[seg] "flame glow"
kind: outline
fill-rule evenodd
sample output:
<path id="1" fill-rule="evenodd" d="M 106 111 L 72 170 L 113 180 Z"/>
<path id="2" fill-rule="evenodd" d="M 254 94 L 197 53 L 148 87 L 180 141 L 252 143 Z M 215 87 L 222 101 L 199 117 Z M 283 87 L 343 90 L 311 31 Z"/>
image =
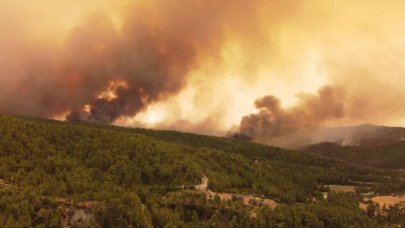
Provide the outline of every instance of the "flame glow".
<path id="1" fill-rule="evenodd" d="M 258 112 L 254 102 L 259 99 L 271 95 L 280 99 L 280 106 L 286 110 L 291 110 L 300 105 L 303 97 L 318 93 L 318 89 L 327 85 L 343 90 L 344 115 L 338 118 L 325 120 L 322 124 L 333 126 L 368 122 L 388 125 L 405 124 L 405 100 L 400 98 L 405 97 L 405 23 L 405 2 L 398 0 L 387 1 L 347 0 L 335 1 L 313 0 L 304 1 L 294 0 L 210 0 L 202 2 L 197 0 L 125 0 L 121 1 L 109 0 L 27 0 L 23 3 L 13 0 L 0 0 L 0 101 L 0 112 L 65 119 L 66 115 L 71 115 L 79 120 L 106 122 L 120 125 L 175 129 L 214 134 L 238 127 L 243 116 Z"/>
<path id="2" fill-rule="evenodd" d="M 110 81 L 108 84 L 108 85 L 107 89 L 101 92 L 100 93 L 97 97 L 97 98 L 101 99 L 105 99 L 108 101 L 110 101 L 116 98 L 117 98 L 117 89 L 122 88 L 128 88 L 128 84 L 124 81 L 120 80 L 116 80 L 114 81 Z"/>

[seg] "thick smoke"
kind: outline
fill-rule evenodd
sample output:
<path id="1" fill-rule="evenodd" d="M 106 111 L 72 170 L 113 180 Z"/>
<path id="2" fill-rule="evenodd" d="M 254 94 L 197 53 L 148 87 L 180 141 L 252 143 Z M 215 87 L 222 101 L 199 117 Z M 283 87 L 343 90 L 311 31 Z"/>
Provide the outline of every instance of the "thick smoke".
<path id="1" fill-rule="evenodd" d="M 259 26 L 252 27 L 251 24 L 257 24 L 259 15 L 257 11 L 265 1 L 256 0 L 251 3 L 239 0 L 230 3 L 226 0 L 201 2 L 196 0 L 188 1 L 183 0 L 165 1 L 134 1 L 127 6 L 125 12 L 120 15 L 121 25 L 117 25 L 107 13 L 100 12 L 90 17 L 79 25 L 75 25 L 62 40 L 54 43 L 40 42 L 32 38 L 30 33 L 22 26 L 20 35 L 28 40 L 15 42 L 12 40 L 4 43 L 4 47 L 11 43 L 15 50 L 21 53 L 14 57 L 10 48 L 7 62 L 13 66 L 0 66 L 4 78 L 12 78 L 5 83 L 9 85 L 3 92 L 4 96 L 0 100 L 0 112 L 48 117 L 68 113 L 66 118 L 71 121 L 86 121 L 112 123 L 121 117 L 131 117 L 144 110 L 151 104 L 164 100 L 168 97 L 176 94 L 183 89 L 187 82 L 187 75 L 207 58 L 220 60 L 221 48 L 226 36 L 233 36 L 239 40 L 263 36 Z M 279 0 L 275 0 L 270 4 L 275 11 L 280 10 L 285 13 L 285 7 Z M 245 18 L 238 17 L 243 14 Z"/>
<path id="2" fill-rule="evenodd" d="M 115 29 L 109 18 L 104 15 L 96 15 L 77 27 L 71 32 L 63 50 L 39 49 L 32 50 L 31 56 L 25 57 L 18 67 L 22 71 L 21 75 L 15 83 L 15 90 L 10 93 L 20 94 L 15 100 L 2 100 L 2 108 L 12 113 L 48 116 L 71 110 L 68 119 L 104 122 L 110 123 L 123 115 L 134 115 L 150 103 L 155 102 L 179 91 L 185 83 L 185 76 L 195 59 L 196 53 L 191 42 L 169 33 L 169 28 L 161 27 L 152 27 L 146 20 L 150 17 L 129 18 L 120 32 Z M 110 96 L 101 96 L 100 94 L 111 88 Z M 110 84 L 120 84 L 114 87 Z M 84 111 L 86 105 L 90 108 Z"/>
<path id="3" fill-rule="evenodd" d="M 149 127 L 171 128 L 199 132 L 223 132 L 238 124 L 244 115 L 256 112 L 252 101 L 271 92 L 280 99 L 268 98 L 258 103 L 260 114 L 250 116 L 253 130 L 243 130 L 253 137 L 276 138 L 303 127 L 320 125 L 337 126 L 365 123 L 399 125 L 405 123 L 405 93 L 403 87 L 405 83 L 404 1 L 362 0 L 325 1 L 321 0 L 206 0 L 124 0 L 74 1 L 28 0 L 23 4 L 14 0 L 2 0 L 0 10 L 0 112 L 62 119 L 104 122 L 130 126 L 138 121 Z M 294 101 L 294 94 L 314 91 L 327 84 L 333 85 L 333 95 L 340 94 L 340 87 L 346 92 L 343 100 L 333 100 L 344 105 L 342 116 L 320 114 L 321 100 L 308 95 L 301 95 L 301 100 L 296 108 L 286 108 L 279 103 L 290 104 Z M 260 122 L 274 127 L 259 129 L 253 125 L 261 126 Z"/>
<path id="4" fill-rule="evenodd" d="M 204 5 L 198 4 L 194 1 L 171 4 L 164 1 L 152 7 L 147 5 L 134 7 L 127 15 L 123 16 L 123 25 L 119 28 L 114 25 L 110 17 L 102 13 L 93 16 L 72 30 L 63 45 L 37 44 L 24 47 L 22 43 L 14 44 L 25 53 L 1 62 L 12 64 L 1 66 L 2 79 L 11 78 L 6 82 L 10 86 L 4 90 L 5 95 L 0 101 L 1 112 L 49 117 L 65 112 L 69 112 L 67 119 L 73 121 L 79 120 L 110 123 L 122 116 L 133 116 L 152 103 L 163 100 L 168 96 L 178 93 L 186 83 L 186 75 L 196 62 L 196 58 L 202 55 L 199 50 L 209 51 L 221 42 L 219 27 L 221 24 L 220 11 L 211 11 L 213 4 Z M 204 20 L 209 11 L 215 23 L 211 24 Z M 190 13 L 184 12 L 180 6 L 188 7 Z"/>
<path id="5" fill-rule="evenodd" d="M 272 138 L 280 137 L 294 133 L 301 129 L 315 128 L 326 121 L 344 117 L 344 93 L 339 89 L 328 86 L 325 86 L 319 90 L 317 95 L 305 94 L 299 94 L 299 103 L 293 107 L 289 108 L 283 108 L 279 99 L 273 96 L 267 96 L 257 100 L 255 103 L 260 112 L 243 117 L 240 124 L 240 133 L 239 137 L 251 138 L 257 141 L 267 143 L 272 143 Z"/>
<path id="6" fill-rule="evenodd" d="M 90 97 L 86 96 L 86 103 L 82 104 L 69 114 L 68 120 L 81 120 L 113 123 L 119 116 L 132 116 L 140 111 L 149 104 L 160 100 L 169 95 L 177 93 L 183 86 L 185 82 L 185 75 L 193 63 L 196 55 L 192 43 L 169 34 L 166 28 L 153 28 L 159 31 L 153 31 L 150 25 L 146 24 L 141 18 L 135 18 L 128 21 L 121 33 L 116 34 L 111 37 L 112 29 L 102 25 L 99 32 L 93 29 L 99 25 L 90 24 L 76 29 L 70 50 L 74 50 L 69 59 L 68 68 L 73 70 L 72 74 L 78 75 L 84 86 L 83 90 L 94 88 Z M 94 42 L 100 32 L 103 33 L 106 29 L 110 30 L 105 32 L 111 39 L 103 40 L 99 43 Z M 92 99 L 99 91 L 108 90 L 112 96 L 99 96 Z M 84 111 L 82 105 L 90 105 L 90 110 Z M 108 83 L 113 84 L 107 89 Z"/>

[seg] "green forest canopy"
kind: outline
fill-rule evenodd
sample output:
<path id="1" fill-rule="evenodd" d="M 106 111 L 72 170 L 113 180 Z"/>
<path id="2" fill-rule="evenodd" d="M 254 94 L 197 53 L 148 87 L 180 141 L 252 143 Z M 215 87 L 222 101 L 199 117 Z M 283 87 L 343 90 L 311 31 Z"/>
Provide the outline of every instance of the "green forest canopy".
<path id="1" fill-rule="evenodd" d="M 0 223 L 12 227 L 18 224 L 22 227 L 42 226 L 57 227 L 61 224 L 64 208 L 59 204 L 49 200 L 53 197 L 59 197 L 80 201 L 91 201 L 96 203 L 92 212 L 95 216 L 94 226 L 111 227 L 186 226 L 219 226 L 223 224 L 250 227 L 269 227 L 283 224 L 287 226 L 311 224 L 315 227 L 344 227 L 357 224 L 377 224 L 358 208 L 358 205 L 351 194 L 333 194 L 326 200 L 322 200 L 323 185 L 332 184 L 346 184 L 356 182 L 374 182 L 373 191 L 384 193 L 398 192 L 405 190 L 405 184 L 396 173 L 349 165 L 343 162 L 309 154 L 229 139 L 168 131 L 123 128 L 91 124 L 75 124 L 46 120 L 40 120 L 0 115 L 0 179 L 7 183 L 8 187 L 0 187 Z M 258 211 L 256 219 L 251 217 L 248 209 L 238 202 L 230 203 L 226 206 L 215 206 L 198 193 L 179 192 L 179 200 L 165 200 L 168 193 L 175 191 L 177 186 L 187 186 L 199 183 L 203 174 L 209 177 L 209 189 L 220 192 L 247 194 L 273 199 L 281 205 L 273 211 L 265 207 Z M 314 203 L 313 199 L 318 199 L 319 203 Z"/>

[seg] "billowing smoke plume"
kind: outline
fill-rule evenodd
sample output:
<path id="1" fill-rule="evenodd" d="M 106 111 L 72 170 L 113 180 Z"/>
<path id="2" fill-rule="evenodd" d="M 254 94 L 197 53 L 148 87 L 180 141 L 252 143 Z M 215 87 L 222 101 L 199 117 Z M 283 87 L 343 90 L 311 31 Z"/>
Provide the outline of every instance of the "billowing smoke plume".
<path id="1" fill-rule="evenodd" d="M 192 25 L 202 19 L 198 15 L 186 14 L 177 14 L 176 9 L 166 5 L 166 14 L 161 15 L 148 9 L 131 11 L 120 31 L 115 28 L 112 22 L 107 16 L 102 14 L 93 16 L 81 25 L 76 27 L 71 31 L 62 51 L 42 50 L 33 50 L 32 59 L 25 58 L 20 68 L 25 76 L 16 82 L 15 94 L 22 92 L 17 99 L 2 102 L 2 109 L 8 109 L 12 112 L 35 115 L 46 116 L 69 110 L 68 121 L 80 120 L 111 123 L 121 116 L 132 116 L 139 112 L 149 104 L 163 99 L 167 96 L 177 93 L 185 84 L 185 76 L 195 61 L 197 54 L 196 45 L 211 47 L 211 39 L 215 36 L 210 34 L 210 30 L 216 27 L 193 29 Z M 35 108 L 30 108 L 29 102 Z M 40 55 L 44 55 L 43 60 Z"/>
<path id="2" fill-rule="evenodd" d="M 83 23 L 70 31 L 62 46 L 36 44 L 25 49 L 22 44 L 17 45 L 24 53 L 14 62 L 10 59 L 5 61 L 14 63 L 13 69 L 6 71 L 9 66 L 1 66 L 2 74 L 16 80 L 6 83 L 11 86 L 2 92 L 6 94 L 0 101 L 1 111 L 5 112 L 48 117 L 64 112 L 69 112 L 67 119 L 73 121 L 81 120 L 110 123 L 122 116 L 133 116 L 146 108 L 149 104 L 163 100 L 168 96 L 178 93 L 185 86 L 187 73 L 196 66 L 196 58 L 213 57 L 219 52 L 225 28 L 225 16 L 227 12 L 224 8 L 226 1 L 205 2 L 176 0 L 176 1 L 159 1 L 131 6 L 129 12 L 122 17 L 123 25 L 117 28 L 109 16 L 102 13 L 92 16 Z M 231 10 L 240 5 L 241 0 L 232 4 Z"/>
<path id="3" fill-rule="evenodd" d="M 260 111 L 256 114 L 252 114 L 242 118 L 240 126 L 240 137 L 242 136 L 253 139 L 260 142 L 271 143 L 273 138 L 291 134 L 301 129 L 315 128 L 326 121 L 344 117 L 344 93 L 339 89 L 328 86 L 325 86 L 319 90 L 317 95 L 305 94 L 299 94 L 299 102 L 296 106 L 289 108 L 283 108 L 279 99 L 273 96 L 267 96 L 260 99 L 255 102 L 256 107 Z"/>
<path id="4" fill-rule="evenodd" d="M 266 98 L 257 103 L 260 113 L 245 118 L 241 131 L 251 136 L 274 139 L 300 128 L 325 124 L 336 126 L 367 123 L 398 125 L 405 124 L 405 93 L 403 86 L 405 82 L 404 1 L 366 0 L 345 0 L 335 1 L 313 0 L 205 0 L 90 0 L 76 1 L 28 0 L 23 3 L 13 0 L 2 0 L 0 10 L 0 112 L 62 119 L 104 122 L 132 126 L 157 127 L 208 133 L 226 131 L 239 124 L 242 117 L 256 111 L 252 101 L 271 92 L 276 98 Z M 321 87 L 328 84 L 334 87 L 322 90 L 318 96 L 301 95 L 297 107 L 287 108 L 296 101 L 294 95 L 301 92 L 314 93 Z"/>
<path id="5" fill-rule="evenodd" d="M 140 111 L 149 104 L 160 100 L 169 95 L 177 93 L 183 86 L 185 82 L 185 75 L 193 63 L 196 56 L 192 41 L 174 34 L 170 34 L 169 27 L 160 27 L 161 25 L 153 27 L 141 18 L 131 18 L 120 33 L 114 32 L 112 28 L 100 23 L 98 19 L 95 24 L 90 24 L 77 28 L 73 36 L 69 50 L 71 54 L 60 78 L 65 78 L 75 74 L 87 95 L 83 93 L 86 103 L 81 104 L 72 111 L 68 117 L 69 120 L 82 120 L 104 122 L 112 122 L 121 116 L 132 116 Z M 96 42 L 98 36 L 107 37 L 103 34 L 108 34 L 107 38 Z M 89 110 L 82 110 L 83 105 L 89 105 Z M 97 94 L 105 90 L 105 94 Z M 146 16 L 142 18 L 150 18 Z"/>

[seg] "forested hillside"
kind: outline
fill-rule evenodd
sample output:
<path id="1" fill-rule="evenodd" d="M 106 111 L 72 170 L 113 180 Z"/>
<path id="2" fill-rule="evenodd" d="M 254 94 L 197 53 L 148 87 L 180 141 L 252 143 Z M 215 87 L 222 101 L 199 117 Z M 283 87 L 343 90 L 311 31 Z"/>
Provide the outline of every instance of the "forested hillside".
<path id="1" fill-rule="evenodd" d="M 383 224 L 382 220 L 369 216 L 359 208 L 355 194 L 330 193 L 325 200 L 321 192 L 327 191 L 326 184 L 373 183 L 369 190 L 380 194 L 405 191 L 405 183 L 397 173 L 358 167 L 334 160 L 314 155 L 228 139 L 167 131 L 159 131 L 87 124 L 73 124 L 44 120 L 39 120 L 0 115 L 0 226 L 5 227 L 58 227 L 72 221 L 66 218 L 79 217 L 72 226 L 87 227 L 269 227 L 377 227 Z M 203 176 L 209 177 L 208 190 L 214 192 L 234 194 L 227 202 L 218 197 L 207 199 L 206 192 L 194 190 L 193 186 L 200 183 Z M 274 200 L 278 205 L 275 209 L 254 203 L 245 204 L 237 195 L 247 195 Z"/>
<path id="2" fill-rule="evenodd" d="M 380 145 L 354 146 L 341 146 L 337 144 L 331 143 L 322 143 L 310 146 L 304 149 L 304 151 L 309 152 L 316 154 L 339 159 L 355 164 L 363 165 L 371 167 L 390 169 L 405 169 L 405 142 L 401 142 L 397 143 L 393 143 Z"/>

